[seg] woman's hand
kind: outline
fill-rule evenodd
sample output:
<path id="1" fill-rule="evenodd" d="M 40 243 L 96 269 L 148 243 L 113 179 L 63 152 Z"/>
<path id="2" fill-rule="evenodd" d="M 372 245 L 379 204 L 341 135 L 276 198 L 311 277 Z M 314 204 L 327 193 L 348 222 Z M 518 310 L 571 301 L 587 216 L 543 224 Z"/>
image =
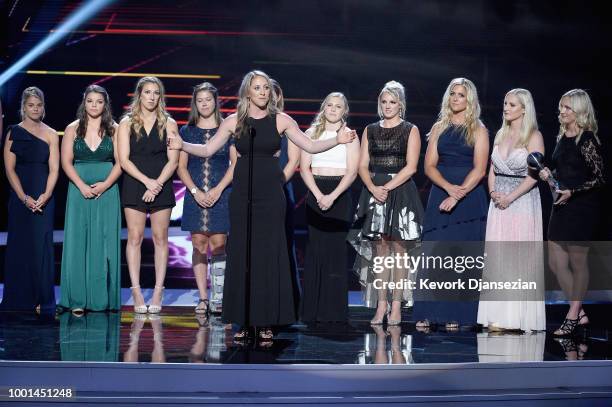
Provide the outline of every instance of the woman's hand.
<path id="1" fill-rule="evenodd" d="M 459 201 L 454 198 L 450 196 L 443 200 L 439 207 L 440 211 L 445 212 L 449 212 L 455 207 L 458 202 Z"/>
<path id="2" fill-rule="evenodd" d="M 163 183 L 161 183 L 154 179 L 148 178 L 144 183 L 147 190 L 151 191 L 154 195 L 158 195 L 161 191 L 163 187 Z"/>
<path id="3" fill-rule="evenodd" d="M 47 204 L 51 197 L 51 194 L 47 194 L 46 192 L 41 194 L 35 202 L 35 210 L 41 212 L 42 212 L 42 208 Z"/>
<path id="4" fill-rule="evenodd" d="M 512 202 L 509 198 L 507 194 L 503 195 L 501 194 L 497 194 L 499 195 L 498 199 L 494 201 L 497 208 L 503 210 L 509 207 Z"/>
<path id="5" fill-rule="evenodd" d="M 183 144 L 183 140 L 180 136 L 180 135 L 174 132 L 171 132 L 167 137 L 167 145 L 168 149 L 173 150 L 182 150 Z"/>
<path id="6" fill-rule="evenodd" d="M 85 199 L 90 199 L 95 197 L 95 195 L 92 190 L 92 187 L 91 187 L 87 185 L 82 185 L 84 186 L 79 187 L 79 190 L 82 195 Z"/>
<path id="7" fill-rule="evenodd" d="M 196 202 L 200 207 L 205 208 L 207 207 L 206 200 L 206 193 L 199 189 L 197 189 L 195 195 L 194 193 L 193 197 Z"/>
<path id="8" fill-rule="evenodd" d="M 382 186 L 373 186 L 371 190 L 370 191 L 373 196 L 377 202 L 381 204 L 385 202 L 388 196 L 388 190 Z"/>
<path id="9" fill-rule="evenodd" d="M 547 168 L 549 167 L 546 167 L 540 171 L 539 174 L 540 179 L 544 180 L 542 181 L 547 181 L 549 177 L 553 176 L 552 175 L 551 171 Z"/>
<path id="10" fill-rule="evenodd" d="M 26 195 L 24 199 L 24 204 L 27 208 L 33 212 L 42 212 L 42 210 L 36 208 L 36 200 L 34 200 L 31 196 L 27 195 Z"/>
<path id="11" fill-rule="evenodd" d="M 322 195 L 320 199 L 317 202 L 319 206 L 320 209 L 324 211 L 328 210 L 333 204 L 335 200 L 332 196 L 328 194 L 329 195 Z"/>
<path id="12" fill-rule="evenodd" d="M 450 185 L 446 190 L 447 194 L 451 197 L 458 201 L 464 198 L 467 193 L 467 191 L 465 187 L 457 185 Z"/>
<path id="13" fill-rule="evenodd" d="M 557 190 L 555 191 L 558 195 L 559 194 L 557 199 L 554 203 L 554 205 L 565 205 L 572 195 L 572 191 L 570 190 Z"/>
<path id="14" fill-rule="evenodd" d="M 108 188 L 104 182 L 97 182 L 91 185 L 91 192 L 95 195 L 95 199 L 98 199 Z"/>
<path id="15" fill-rule="evenodd" d="M 338 132 L 336 137 L 336 141 L 340 144 L 346 144 L 352 142 L 357 136 L 357 134 L 355 130 L 351 130 L 347 129 L 343 124 L 343 126 Z"/>
<path id="16" fill-rule="evenodd" d="M 215 187 L 209 190 L 205 195 L 206 208 L 207 207 L 211 207 L 215 205 L 215 204 L 218 200 L 220 196 L 222 191 L 218 190 L 220 189 Z"/>
<path id="17" fill-rule="evenodd" d="M 144 202 L 149 203 L 153 202 L 156 196 L 152 191 L 148 190 L 143 194 L 142 199 Z"/>

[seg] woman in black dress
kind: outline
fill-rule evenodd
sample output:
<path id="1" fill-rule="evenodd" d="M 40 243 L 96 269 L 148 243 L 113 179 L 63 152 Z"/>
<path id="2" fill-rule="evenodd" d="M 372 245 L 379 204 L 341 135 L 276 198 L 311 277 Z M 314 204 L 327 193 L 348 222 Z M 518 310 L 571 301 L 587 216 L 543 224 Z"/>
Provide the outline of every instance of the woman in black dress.
<path id="1" fill-rule="evenodd" d="M 207 157 L 215 152 L 233 135 L 240 156 L 237 161 L 230 200 L 230 230 L 227 249 L 228 260 L 224 287 L 222 320 L 242 326 L 233 338 L 240 340 L 246 339 L 249 334 L 248 327 L 259 326 L 257 337 L 263 341 L 269 341 L 274 337 L 270 326 L 292 324 L 295 320 L 294 302 L 285 230 L 285 217 L 286 203 L 283 188 L 285 178 L 275 156 L 280 148 L 281 135 L 285 135 L 299 147 L 313 153 L 327 150 L 338 144 L 352 141 L 355 137 L 354 132 L 340 131 L 336 138 L 323 141 L 311 141 L 299 128 L 297 124 L 290 116 L 277 111 L 276 102 L 269 76 L 262 71 L 250 71 L 243 79 L 239 92 L 239 100 L 236 113 L 229 116 L 220 126 L 215 136 L 205 145 L 184 143 L 179 136 L 169 138 L 169 148 L 185 151 L 190 154 Z M 253 141 L 252 208 L 250 285 L 246 288 L 247 262 L 247 226 L 249 174 L 249 145 Z"/>
<path id="2" fill-rule="evenodd" d="M 540 172 L 541 178 L 545 180 L 552 174 L 559 183 L 558 197 L 554 203 L 549 223 L 548 234 L 549 264 L 570 303 L 570 308 L 561 327 L 553 333 L 557 336 L 571 335 L 578 326 L 588 324 L 589 320 L 582 307 L 582 302 L 588 287 L 588 261 L 589 241 L 597 239 L 597 230 L 602 218 L 602 187 L 604 183 L 601 143 L 597 135 L 598 128 L 593 106 L 589 96 L 584 90 L 574 89 L 564 94 L 559 103 L 559 114 L 560 128 L 556 146 L 552 156 L 550 169 L 546 168 Z"/>
<path id="3" fill-rule="evenodd" d="M 4 150 L 4 162 L 6 174 L 11 187 L 8 205 L 8 233 L 4 267 L 4 289 L 1 310 L 11 310 L 32 311 L 36 309 L 42 312 L 55 311 L 53 234 L 54 202 L 52 194 L 58 178 L 59 168 L 59 141 L 57 132 L 42 122 L 45 114 L 44 93 L 36 87 L 29 87 L 23 91 L 21 101 L 21 114 L 22 122 L 8 130 Z"/>
<path id="4" fill-rule="evenodd" d="M 129 110 L 121 121 L 118 131 L 118 141 L 119 159 L 124 172 L 121 195 L 128 231 L 126 255 L 131 282 L 135 313 L 159 313 L 161 309 L 165 276 L 168 259 L 168 229 L 171 211 L 175 204 L 175 200 L 172 185 L 172 176 L 178 165 L 178 151 L 167 150 L 166 143 L 167 132 L 178 135 L 177 124 L 165 110 L 164 89 L 162 82 L 157 77 L 143 77 L 138 81 Z M 140 287 L 141 246 L 148 212 L 150 216 L 152 234 L 155 251 L 155 287 L 150 305 L 146 306 Z"/>
<path id="5" fill-rule="evenodd" d="M 352 200 L 348 189 L 356 178 L 360 152 L 360 145 L 357 139 L 348 144 L 337 146 L 325 152 L 317 154 L 301 153 L 300 166 L 300 174 L 309 190 L 306 200 L 306 218 L 308 225 L 308 240 L 305 259 L 303 297 L 301 309 L 301 318 L 303 322 L 311 323 L 320 322 L 346 322 L 348 311 L 347 243 L 346 238 L 350 224 Z M 347 120 L 349 110 L 348 101 L 342 93 L 333 92 L 326 97 L 310 128 L 305 132 L 314 140 L 323 140 L 334 137 Z"/>

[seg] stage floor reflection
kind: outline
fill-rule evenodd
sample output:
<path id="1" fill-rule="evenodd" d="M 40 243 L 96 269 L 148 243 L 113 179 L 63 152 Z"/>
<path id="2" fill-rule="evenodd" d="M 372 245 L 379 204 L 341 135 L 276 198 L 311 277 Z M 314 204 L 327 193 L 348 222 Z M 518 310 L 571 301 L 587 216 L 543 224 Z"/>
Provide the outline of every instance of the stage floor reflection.
<path id="1" fill-rule="evenodd" d="M 433 330 L 416 330 L 413 323 L 405 323 L 397 327 L 370 326 L 371 311 L 361 307 L 351 307 L 349 324 L 292 325 L 278 330 L 272 343 L 257 343 L 237 344 L 233 342 L 231 326 L 222 323 L 218 317 L 195 316 L 189 307 L 165 307 L 161 315 L 135 315 L 126 308 L 122 313 L 88 313 L 81 317 L 66 313 L 55 315 L 42 315 L 15 313 L 0 313 L 0 359 L 28 361 L 84 361 L 180 363 L 341 364 L 390 364 L 541 361 L 583 360 L 600 360 L 612 358 L 609 327 L 594 327 L 584 335 L 571 339 L 558 339 L 544 332 L 517 335 L 484 332 Z M 602 318 L 609 312 L 608 305 L 594 306 L 589 315 L 601 314 Z M 553 306 L 549 306 L 549 313 L 559 312 Z M 404 316 L 407 321 L 411 318 L 408 310 Z"/>

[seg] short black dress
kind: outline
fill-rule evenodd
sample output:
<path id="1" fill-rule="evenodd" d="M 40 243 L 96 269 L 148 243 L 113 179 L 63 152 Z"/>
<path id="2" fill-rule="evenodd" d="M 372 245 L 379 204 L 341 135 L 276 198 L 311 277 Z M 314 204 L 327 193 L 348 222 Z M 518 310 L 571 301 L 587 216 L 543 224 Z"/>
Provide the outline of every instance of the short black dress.
<path id="1" fill-rule="evenodd" d="M 130 153 L 129 158 L 140 171 L 148 177 L 155 179 L 159 176 L 163 168 L 168 161 L 167 154 L 166 138 L 167 134 L 165 128 L 161 138 L 160 137 L 156 120 L 148 136 L 143 126 L 140 130 L 140 137 L 137 137 L 133 127 L 130 131 Z M 121 192 L 121 201 L 122 207 L 132 208 L 146 211 L 151 210 L 157 210 L 174 207 L 175 205 L 175 199 L 172 184 L 172 178 L 166 181 L 161 191 L 152 202 L 145 202 L 141 199 L 146 191 L 146 186 L 124 171 L 123 176 Z"/>
<path id="2" fill-rule="evenodd" d="M 572 189 L 572 194 L 566 204 L 553 206 L 548 228 L 548 240 L 557 241 L 584 241 L 597 240 L 597 232 L 602 221 L 603 199 L 602 188 L 605 182 L 603 174 L 603 161 L 600 144 L 594 133 L 585 130 L 576 143 L 576 137 L 561 136 L 553 152 L 550 169 L 562 189 Z"/>

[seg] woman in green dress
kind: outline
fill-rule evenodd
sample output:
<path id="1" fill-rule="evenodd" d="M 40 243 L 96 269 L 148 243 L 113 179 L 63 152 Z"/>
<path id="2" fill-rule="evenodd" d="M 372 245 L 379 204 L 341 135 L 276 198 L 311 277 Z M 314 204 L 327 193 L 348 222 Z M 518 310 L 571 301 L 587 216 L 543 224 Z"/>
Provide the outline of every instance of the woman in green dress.
<path id="1" fill-rule="evenodd" d="M 78 315 L 88 311 L 119 310 L 121 306 L 120 297 L 120 242 L 121 220 L 119 192 L 116 180 L 122 174 L 116 151 L 116 133 L 117 125 L 112 118 L 109 96 L 105 89 L 97 85 L 90 85 L 86 89 L 77 112 L 77 120 L 68 125 L 62 140 L 61 153 L 62 168 L 70 180 L 67 197 L 61 272 L 61 294 L 60 307 L 67 309 Z"/>

